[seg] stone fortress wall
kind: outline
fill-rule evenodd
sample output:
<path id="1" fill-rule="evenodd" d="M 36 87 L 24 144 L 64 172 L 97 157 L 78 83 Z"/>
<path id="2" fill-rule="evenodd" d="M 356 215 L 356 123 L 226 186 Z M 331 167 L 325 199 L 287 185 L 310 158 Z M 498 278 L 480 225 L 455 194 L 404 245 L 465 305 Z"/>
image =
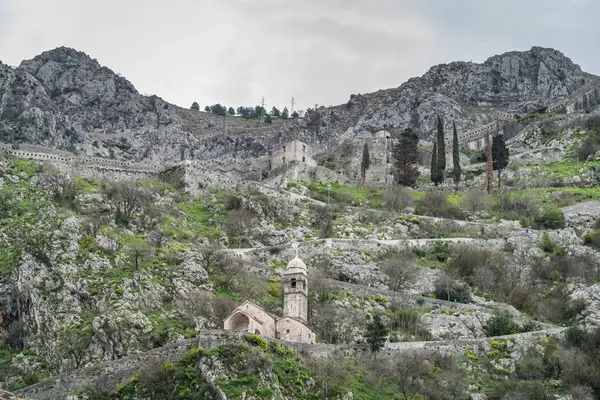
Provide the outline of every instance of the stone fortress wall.
<path id="1" fill-rule="evenodd" d="M 127 180 L 137 181 L 142 180 L 166 178 L 170 182 L 185 189 L 190 195 L 195 196 L 210 190 L 227 189 L 231 190 L 239 187 L 242 181 L 243 172 L 233 168 L 226 170 L 222 168 L 207 168 L 197 161 L 187 160 L 179 163 L 158 165 L 156 163 L 144 162 L 139 163 L 92 157 L 81 157 L 69 152 L 35 146 L 21 145 L 19 149 L 14 149 L 12 145 L 0 143 L 0 150 L 9 155 L 19 158 L 49 164 L 60 172 L 75 176 L 82 176 L 97 179 L 104 179 L 116 181 Z"/>
<path id="2" fill-rule="evenodd" d="M 516 119 L 516 113 L 501 111 L 496 111 L 491 115 L 498 120 L 475 128 L 462 134 L 459 133 L 459 142 L 474 150 L 482 149 L 486 146 L 485 142 L 487 134 L 492 134 L 496 132 L 498 128 L 497 124 Z M 570 96 L 548 106 L 546 112 L 551 113 L 557 112 L 564 109 L 567 116 L 568 115 L 576 113 L 576 106 L 581 103 L 584 96 L 588 96 L 597 93 L 600 88 L 600 81 L 594 80 L 587 83 L 575 91 Z M 451 149 L 452 145 L 452 132 L 445 137 L 446 149 Z M 569 117 L 563 116 L 554 116 L 546 120 L 559 121 L 563 120 Z"/>

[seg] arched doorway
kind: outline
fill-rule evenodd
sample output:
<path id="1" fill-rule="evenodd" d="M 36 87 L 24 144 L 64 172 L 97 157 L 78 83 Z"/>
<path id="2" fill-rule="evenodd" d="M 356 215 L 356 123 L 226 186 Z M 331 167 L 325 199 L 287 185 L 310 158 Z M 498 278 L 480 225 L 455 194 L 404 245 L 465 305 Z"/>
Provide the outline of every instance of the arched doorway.
<path id="1" fill-rule="evenodd" d="M 249 319 L 246 315 L 241 313 L 236 313 L 238 314 L 233 315 L 230 320 L 228 324 L 230 330 L 245 331 L 247 331 L 249 327 Z"/>

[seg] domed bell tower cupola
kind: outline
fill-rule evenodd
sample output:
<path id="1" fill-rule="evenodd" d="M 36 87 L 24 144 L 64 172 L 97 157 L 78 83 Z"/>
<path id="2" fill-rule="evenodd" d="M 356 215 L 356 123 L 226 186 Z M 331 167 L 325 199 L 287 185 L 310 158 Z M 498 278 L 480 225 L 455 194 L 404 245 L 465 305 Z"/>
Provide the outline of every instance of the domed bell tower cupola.
<path id="1" fill-rule="evenodd" d="M 305 263 L 299 258 L 296 249 L 296 257 L 289 262 L 283 275 L 284 303 L 283 310 L 284 317 L 290 317 L 299 319 L 305 323 L 307 322 L 308 308 L 308 294 L 307 267 Z"/>

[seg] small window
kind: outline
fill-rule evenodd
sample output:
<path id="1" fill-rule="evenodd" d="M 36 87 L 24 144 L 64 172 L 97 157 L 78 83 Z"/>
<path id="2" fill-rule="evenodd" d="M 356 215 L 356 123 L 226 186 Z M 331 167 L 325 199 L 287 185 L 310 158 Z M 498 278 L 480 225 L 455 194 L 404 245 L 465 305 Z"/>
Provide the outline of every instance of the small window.
<path id="1" fill-rule="evenodd" d="M 311 338 L 311 334 L 309 332 L 308 337 Z"/>
<path id="2" fill-rule="evenodd" d="M 277 331 L 275 334 L 276 339 L 280 339 L 280 332 Z"/>
<path id="3" fill-rule="evenodd" d="M 290 329 L 287 329 L 286 332 L 286 334 L 289 334 L 290 333 Z"/>
<path id="4" fill-rule="evenodd" d="M 305 162 L 305 156 L 302 157 L 302 162 Z"/>
<path id="5" fill-rule="evenodd" d="M 284 157 L 282 157 L 282 162 L 285 163 L 286 162 L 286 158 Z"/>
<path id="6" fill-rule="evenodd" d="M 306 147 L 304 144 L 303 146 L 303 150 L 305 153 L 306 149 Z"/>
<path id="7" fill-rule="evenodd" d="M 257 328 L 254 333 L 257 335 L 260 335 L 260 332 Z"/>
<path id="8" fill-rule="evenodd" d="M 283 150 L 285 153 L 286 149 L 286 146 L 283 146 Z"/>
<path id="9" fill-rule="evenodd" d="M 292 278 L 291 281 L 291 288 L 296 288 L 296 286 L 297 282 L 295 278 Z"/>

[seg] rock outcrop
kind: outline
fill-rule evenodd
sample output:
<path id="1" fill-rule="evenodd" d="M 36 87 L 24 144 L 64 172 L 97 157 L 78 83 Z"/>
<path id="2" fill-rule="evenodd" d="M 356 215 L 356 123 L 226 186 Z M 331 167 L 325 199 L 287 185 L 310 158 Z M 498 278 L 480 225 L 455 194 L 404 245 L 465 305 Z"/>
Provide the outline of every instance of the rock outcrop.
<path id="1" fill-rule="evenodd" d="M 421 77 L 411 79 L 399 87 L 362 95 L 352 95 L 345 105 L 311 110 L 304 118 L 271 125 L 237 118 L 229 118 L 227 131 L 223 118 L 208 113 L 185 110 L 168 103 L 156 96 L 141 96 L 129 81 L 82 53 L 68 48 L 58 48 L 26 61 L 14 69 L 0 63 L 0 141 L 11 143 L 30 143 L 102 157 L 159 162 L 198 158 L 211 159 L 218 163 L 229 163 L 231 159 L 241 159 L 266 155 L 271 146 L 280 140 L 298 138 L 317 147 L 325 145 L 339 145 L 342 139 L 369 136 L 382 128 L 398 132 L 410 126 L 419 130 L 421 138 L 430 139 L 435 129 L 435 115 L 440 114 L 448 123 L 455 120 L 460 133 L 495 120 L 496 111 L 523 113 L 535 111 L 565 98 L 596 77 L 581 72 L 579 67 L 557 50 L 534 47 L 530 51 L 506 53 L 492 57 L 483 63 L 457 62 L 435 66 Z"/>

